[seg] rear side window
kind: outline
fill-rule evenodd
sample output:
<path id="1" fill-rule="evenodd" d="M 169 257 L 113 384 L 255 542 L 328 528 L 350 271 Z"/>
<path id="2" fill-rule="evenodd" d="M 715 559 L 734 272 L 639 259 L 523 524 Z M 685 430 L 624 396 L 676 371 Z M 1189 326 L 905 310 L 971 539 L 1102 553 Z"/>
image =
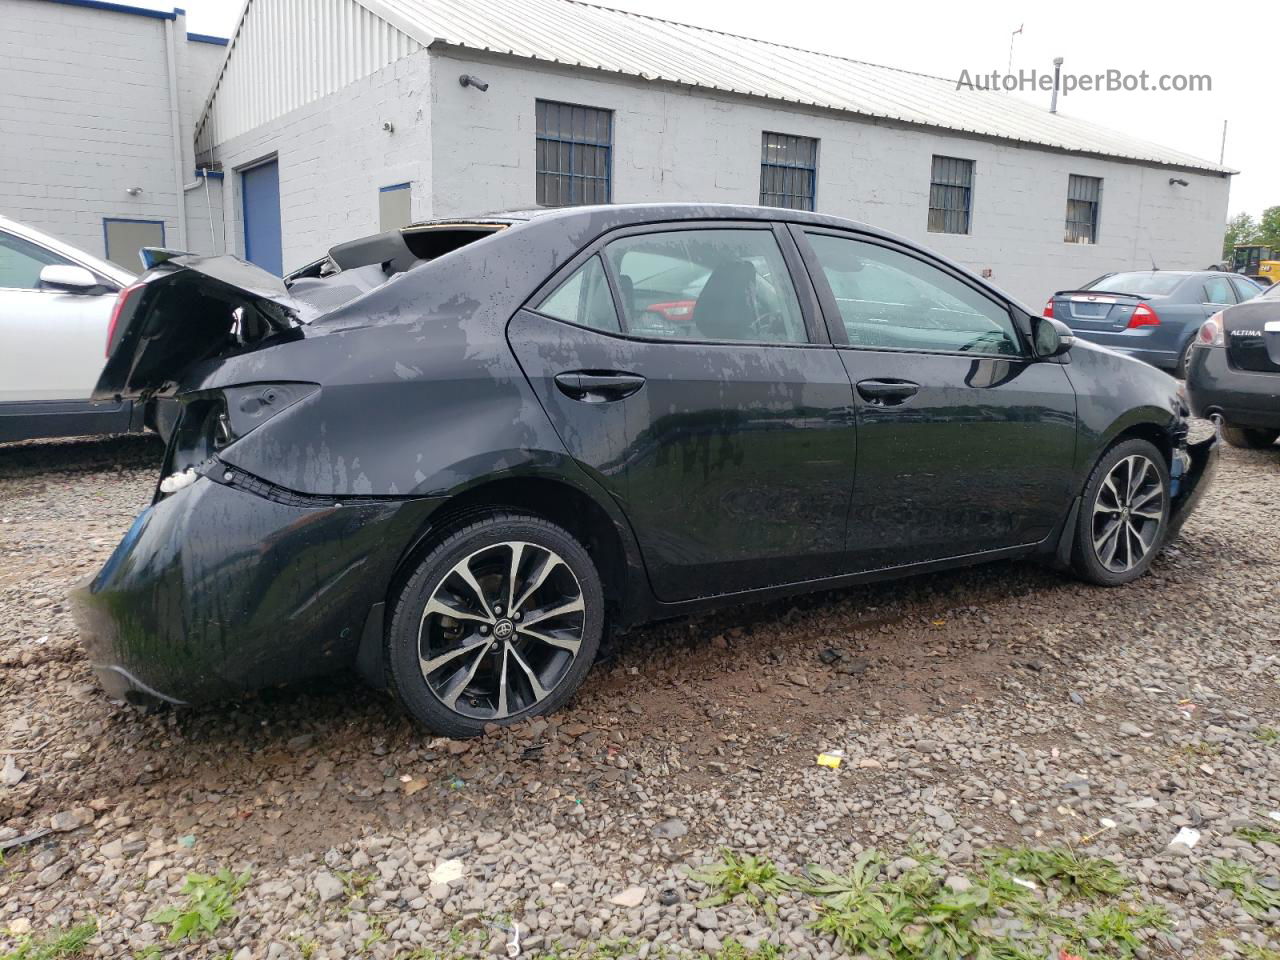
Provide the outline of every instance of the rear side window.
<path id="1" fill-rule="evenodd" d="M 598 256 L 593 256 L 546 297 L 537 308 L 540 312 L 552 317 L 582 326 L 616 333 L 621 331 L 618 319 L 603 267 Z"/>
<path id="2" fill-rule="evenodd" d="M 1204 303 L 1219 305 L 1233 304 L 1235 300 L 1230 283 L 1226 277 L 1211 277 L 1204 282 Z"/>
<path id="3" fill-rule="evenodd" d="M 861 347 L 972 353 L 976 355 L 1017 356 L 1022 352 L 1007 309 L 934 266 L 900 252 L 855 239 L 821 234 L 807 235 L 834 296 L 850 345 Z"/>
<path id="4" fill-rule="evenodd" d="M 610 243 L 604 250 L 618 279 L 627 332 L 638 336 L 720 341 L 800 343 L 808 340 L 799 303 L 776 239 L 770 230 L 736 229 L 695 229 L 629 236 Z"/>
<path id="5" fill-rule="evenodd" d="M 69 261 L 23 239 L 0 231 L 0 288 L 19 289 L 41 289 L 39 274 L 45 265 L 69 265 Z"/>
<path id="6" fill-rule="evenodd" d="M 1242 278 L 1231 278 L 1231 282 L 1235 288 L 1239 301 L 1244 302 L 1258 296 L 1261 291 L 1257 285 L 1246 279 Z"/>

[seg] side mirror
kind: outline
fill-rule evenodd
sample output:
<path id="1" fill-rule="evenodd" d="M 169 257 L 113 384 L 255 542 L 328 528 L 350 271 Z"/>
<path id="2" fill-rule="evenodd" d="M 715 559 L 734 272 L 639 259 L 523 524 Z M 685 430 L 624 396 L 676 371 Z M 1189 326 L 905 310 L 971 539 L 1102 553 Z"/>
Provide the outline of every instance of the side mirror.
<path id="1" fill-rule="evenodd" d="M 1037 357 L 1041 359 L 1051 359 L 1067 353 L 1073 346 L 1076 338 L 1070 328 L 1065 323 L 1053 318 L 1039 317 L 1035 319 L 1034 334 L 1034 347 Z"/>
<path id="2" fill-rule="evenodd" d="M 100 281 L 86 268 L 74 265 L 47 265 L 40 270 L 39 279 L 42 286 L 70 293 L 87 293 L 100 286 Z"/>

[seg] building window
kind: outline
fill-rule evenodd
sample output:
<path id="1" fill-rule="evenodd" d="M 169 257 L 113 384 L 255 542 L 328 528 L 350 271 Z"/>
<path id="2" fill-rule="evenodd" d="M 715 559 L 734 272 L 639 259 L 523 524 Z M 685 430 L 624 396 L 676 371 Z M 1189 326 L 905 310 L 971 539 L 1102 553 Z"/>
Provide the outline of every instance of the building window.
<path id="1" fill-rule="evenodd" d="M 379 229 L 383 232 L 399 229 L 409 225 L 412 221 L 411 212 L 411 183 L 405 183 L 381 187 L 379 191 Z"/>
<path id="2" fill-rule="evenodd" d="M 562 206 L 611 202 L 611 169 L 612 111 L 550 101 L 536 100 L 536 186 L 537 204 L 547 206 Z"/>
<path id="3" fill-rule="evenodd" d="M 932 161 L 928 222 L 928 232 L 966 234 L 970 233 L 971 197 L 974 164 L 972 160 L 934 155 Z"/>
<path id="4" fill-rule="evenodd" d="M 762 137 L 761 178 L 760 201 L 761 205 L 814 211 L 815 203 L 818 139 L 765 132 Z"/>
<path id="5" fill-rule="evenodd" d="M 1093 244 L 1097 242 L 1097 237 L 1102 179 L 1088 176 L 1070 175 L 1066 210 L 1065 241 L 1069 243 Z"/>

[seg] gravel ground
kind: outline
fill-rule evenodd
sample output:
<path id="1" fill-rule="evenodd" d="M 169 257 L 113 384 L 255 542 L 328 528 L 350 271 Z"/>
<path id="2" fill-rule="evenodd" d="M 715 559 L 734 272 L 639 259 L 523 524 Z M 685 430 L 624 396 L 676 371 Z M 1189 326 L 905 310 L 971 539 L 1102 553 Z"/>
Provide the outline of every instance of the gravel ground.
<path id="1" fill-rule="evenodd" d="M 1131 884 L 1116 902 L 1164 906 L 1170 925 L 1128 944 L 1100 933 L 1086 945 L 1099 956 L 1264 957 L 1280 945 L 1280 696 L 1276 641 L 1280 617 L 1280 451 L 1225 451 L 1217 484 L 1148 577 L 1118 591 L 1094 589 L 1026 564 L 1002 564 L 748 608 L 642 630 L 617 643 L 562 713 L 465 744 L 422 735 L 385 699 L 346 677 L 199 710 L 145 713 L 107 701 L 95 688 L 64 600 L 69 585 L 98 568 L 149 496 L 160 451 L 149 438 L 21 444 L 0 451 L 0 844 L 45 827 L 52 832 L 6 850 L 0 872 L 0 952 L 48 946 L 54 930 L 96 922 L 83 952 L 91 957 L 502 957 L 517 930 L 520 956 L 836 957 L 849 945 L 812 926 L 825 915 L 818 893 L 764 882 L 769 863 L 795 876 L 809 862 L 843 872 L 872 847 L 885 857 L 880 883 L 927 874 L 963 893 L 993 847 L 1072 850 L 1112 861 Z M 738 872 L 758 882 L 722 906 L 705 905 L 715 890 L 689 876 L 725 850 L 760 858 Z M 174 945 L 165 938 L 192 895 L 216 928 Z M 188 875 L 223 869 L 234 877 L 183 890 Z M 839 770 L 815 764 L 822 749 L 844 750 Z M 1061 916 L 1081 917 L 1089 903 L 1050 903 Z M 1171 843 L 1183 826 L 1199 832 L 1195 844 Z M 1041 874 L 1041 893 L 1060 889 L 1062 878 Z"/>

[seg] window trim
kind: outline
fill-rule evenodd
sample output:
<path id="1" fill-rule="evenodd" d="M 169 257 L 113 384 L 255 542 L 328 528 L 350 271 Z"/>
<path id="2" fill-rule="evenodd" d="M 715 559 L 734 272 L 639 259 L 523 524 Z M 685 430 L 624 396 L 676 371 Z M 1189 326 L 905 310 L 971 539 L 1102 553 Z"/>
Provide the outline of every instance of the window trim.
<path id="1" fill-rule="evenodd" d="M 974 182 L 976 178 L 976 161 L 973 159 L 942 154 L 931 154 L 929 192 L 926 207 L 926 233 L 949 236 L 973 236 L 973 204 Z M 964 221 L 965 229 L 961 231 L 933 230 L 929 225 L 934 209 L 944 214 L 951 212 L 948 208 L 934 207 L 932 202 L 934 186 L 957 188 L 965 190 Z M 968 186 L 956 185 L 934 180 L 934 165 L 938 159 L 962 162 L 968 164 Z"/>
<path id="2" fill-rule="evenodd" d="M 535 136 L 534 179 L 534 207 L 551 210 L 590 205 L 583 201 L 555 204 L 548 204 L 538 200 L 538 177 L 546 171 L 539 170 L 537 160 L 538 143 L 544 141 L 552 143 L 588 146 L 606 149 L 606 171 L 603 179 L 605 190 L 605 204 L 613 204 L 613 168 L 616 115 L 615 109 L 535 96 L 533 129 Z M 570 138 L 544 136 L 538 132 L 537 111 L 539 103 L 587 110 L 608 114 L 608 142 L 604 144 Z M 572 150 L 570 150 L 570 170 L 567 174 L 557 171 L 556 175 L 561 177 L 568 176 L 571 187 L 574 181 L 572 170 Z M 586 179 L 585 175 L 578 175 L 578 179 Z M 601 179 L 591 176 L 592 181 Z"/>
<path id="3" fill-rule="evenodd" d="M 775 130 L 761 130 L 761 158 L 759 166 L 759 202 L 761 206 L 775 206 L 765 203 L 765 195 L 771 191 L 765 191 L 765 169 L 797 170 L 808 171 L 809 189 L 811 207 L 780 207 L 776 209 L 791 209 L 803 212 L 816 212 L 818 173 L 820 160 L 821 138 L 798 134 L 790 134 Z M 813 167 L 792 163 L 767 163 L 763 155 L 766 138 L 771 136 L 810 141 L 813 143 Z"/>
<path id="4" fill-rule="evenodd" d="M 817 293 L 812 286 L 811 278 L 786 224 L 777 220 L 696 220 L 660 221 L 621 227 L 601 235 L 563 264 L 535 289 L 521 307 L 544 318 L 598 334 L 640 343 L 675 345 L 757 346 L 787 348 L 833 347 L 822 318 Z M 627 331 L 627 318 L 622 306 L 621 289 L 612 264 L 603 251 L 606 246 L 616 240 L 630 236 L 692 230 L 707 230 L 740 229 L 769 231 L 777 243 L 795 293 L 808 339 L 804 341 L 715 340 L 698 338 L 644 336 Z M 614 307 L 622 332 L 605 331 L 565 321 L 541 312 L 537 307 L 586 261 L 596 254 L 600 256 L 614 301 Z"/>
<path id="5" fill-rule="evenodd" d="M 833 344 L 842 349 L 870 352 L 885 352 L 959 357 L 968 360 L 1003 360 L 1011 362 L 1038 362 L 1029 346 L 1027 333 L 1017 319 L 1021 312 L 1016 305 L 948 264 L 921 251 L 874 234 L 823 225 L 792 223 L 790 229 L 814 285 L 824 321 Z M 851 343 L 834 295 L 817 254 L 806 237 L 808 233 L 862 242 L 904 255 L 937 269 L 968 287 L 1006 312 L 1020 351 L 1017 355 L 981 354 L 970 351 L 950 351 L 933 348 L 880 346 L 870 347 Z"/>

